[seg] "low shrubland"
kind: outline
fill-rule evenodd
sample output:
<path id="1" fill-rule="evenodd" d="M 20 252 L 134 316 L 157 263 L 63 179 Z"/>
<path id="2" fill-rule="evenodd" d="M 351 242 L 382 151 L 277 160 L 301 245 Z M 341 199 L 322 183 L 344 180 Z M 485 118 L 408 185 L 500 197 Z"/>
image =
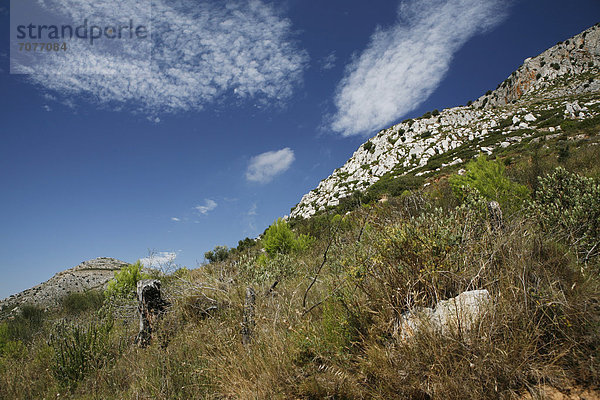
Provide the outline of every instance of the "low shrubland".
<path id="1" fill-rule="evenodd" d="M 276 221 L 259 240 L 248 241 L 240 248 L 193 271 L 183 268 L 162 277 L 163 293 L 170 305 L 160 322 L 154 344 L 142 349 L 133 345 L 136 328 L 135 314 L 121 312 L 124 304 L 135 307 L 132 291 L 142 271 L 134 266 L 124 270 L 112 284 L 100 307 L 70 307 L 76 318 L 23 309 L 20 315 L 0 325 L 0 398 L 147 399 L 288 399 L 361 399 L 365 398 L 454 399 L 517 398 L 541 385 L 598 387 L 600 383 L 600 270 L 598 218 L 598 182 L 594 167 L 576 168 L 585 152 L 573 150 L 556 170 L 557 156 L 497 161 L 480 159 L 471 162 L 465 175 L 442 179 L 424 190 L 414 188 L 410 177 L 389 185 L 395 192 L 386 202 L 362 201 L 340 213 L 333 209 L 308 220 Z M 475 289 L 486 289 L 492 298 L 484 313 L 469 328 L 443 333 L 433 329 L 421 329 L 408 341 L 398 332 L 404 314 Z M 251 343 L 242 344 L 241 331 L 247 287 L 254 288 L 256 300 Z M 501 226 L 491 223 L 487 203 L 496 199 L 505 211 Z M 532 178 L 532 162 L 538 165 Z"/>

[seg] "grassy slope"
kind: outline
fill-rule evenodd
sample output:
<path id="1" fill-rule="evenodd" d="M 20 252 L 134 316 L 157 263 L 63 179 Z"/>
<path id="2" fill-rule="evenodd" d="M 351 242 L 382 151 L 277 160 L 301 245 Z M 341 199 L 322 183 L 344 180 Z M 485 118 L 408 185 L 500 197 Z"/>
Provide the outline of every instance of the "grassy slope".
<path id="1" fill-rule="evenodd" d="M 182 271 L 163 280 L 165 294 L 172 303 L 171 311 L 164 317 L 158 340 L 146 350 L 131 345 L 136 327 L 135 318 L 117 318 L 110 334 L 100 341 L 82 380 L 58 380 L 52 341 L 47 340 L 57 317 L 68 317 L 67 325 L 100 321 L 103 312 L 94 311 L 97 307 L 78 309 L 76 315 L 47 316 L 45 323 L 32 323 L 22 328 L 23 344 L 4 349 L 0 362 L 0 398 L 65 398 L 86 399 L 295 398 L 434 398 L 443 399 L 508 398 L 544 382 L 559 387 L 575 382 L 598 388 L 600 361 L 600 286 L 598 258 L 583 263 L 558 233 L 541 229 L 535 217 L 522 211 L 507 216 L 503 233 L 491 231 L 484 212 L 476 207 L 460 207 L 447 185 L 447 176 L 462 166 L 450 166 L 426 177 L 429 187 L 408 193 L 401 187 L 381 185 L 367 197 L 357 197 L 356 202 L 374 201 L 367 207 L 348 202 L 308 221 L 294 221 L 295 231 L 310 234 L 318 239 L 307 250 L 256 262 L 261 253 L 260 244 L 198 270 Z M 509 177 L 534 189 L 538 178 L 559 165 L 588 176 L 600 178 L 600 120 L 564 124 L 563 134 L 549 140 L 528 140 L 497 152 L 494 156 L 504 161 Z M 414 306 L 434 306 L 435 302 L 474 288 L 488 288 L 493 298 L 493 307 L 472 331 L 443 336 L 438 333 L 424 331 L 408 344 L 397 337 L 394 330 L 401 313 Z M 245 289 L 250 285 L 257 293 L 255 336 L 251 345 L 243 347 L 240 335 Z M 373 202 L 387 190 L 399 195 L 384 203 Z M 216 303 L 219 310 L 208 315 L 203 310 Z M 343 218 L 332 215 L 353 210 Z M 557 112 L 547 112 L 548 119 L 557 117 Z M 471 150 L 463 148 L 465 160 Z"/>

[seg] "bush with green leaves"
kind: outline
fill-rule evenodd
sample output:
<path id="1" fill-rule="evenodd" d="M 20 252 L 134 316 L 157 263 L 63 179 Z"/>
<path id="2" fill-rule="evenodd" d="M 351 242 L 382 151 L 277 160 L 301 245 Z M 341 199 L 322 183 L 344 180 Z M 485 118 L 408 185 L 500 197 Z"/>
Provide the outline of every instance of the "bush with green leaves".
<path id="1" fill-rule="evenodd" d="M 523 203 L 529 196 L 529 191 L 527 187 L 512 181 L 506 176 L 504 165 L 498 161 L 491 161 L 482 155 L 467 164 L 465 175 L 454 175 L 450 177 L 449 181 L 453 191 L 458 198 L 462 200 L 465 199 L 469 189 L 474 189 L 486 199 L 497 201 L 501 206 L 503 210 L 514 211 L 519 209 Z"/>
<path id="2" fill-rule="evenodd" d="M 238 246 L 236 247 L 236 251 L 238 252 L 242 252 L 251 248 L 256 244 L 256 240 L 248 237 L 244 238 L 246 239 L 240 240 L 238 242 Z"/>
<path id="3" fill-rule="evenodd" d="M 97 310 L 102 307 L 104 300 L 104 295 L 102 291 L 96 290 L 89 290 L 84 292 L 73 292 L 63 297 L 61 302 L 64 310 L 69 314 L 79 314 L 86 311 L 93 310 Z"/>
<path id="4" fill-rule="evenodd" d="M 105 292 L 105 296 L 108 298 L 136 298 L 136 293 L 137 281 L 145 279 L 149 279 L 150 275 L 142 271 L 142 266 L 139 260 L 134 264 L 130 264 L 124 267 L 118 272 L 116 272 L 114 278 L 109 283 Z"/>
<path id="5" fill-rule="evenodd" d="M 267 229 L 262 240 L 263 247 L 269 256 L 273 257 L 278 254 L 288 254 L 294 251 L 302 251 L 308 248 L 314 239 L 308 235 L 296 235 L 289 226 L 287 222 L 281 218 L 279 218 Z"/>
<path id="6" fill-rule="evenodd" d="M 226 246 L 217 246 L 212 250 L 204 253 L 204 257 L 209 263 L 225 261 L 229 256 L 231 252 L 229 248 Z"/>
<path id="7" fill-rule="evenodd" d="M 23 305 L 17 315 L 0 323 L 0 355 L 4 354 L 8 349 L 12 348 L 19 343 L 31 341 L 34 336 L 42 329 L 44 321 L 45 313 L 41 308 L 31 305 Z"/>
<path id="8" fill-rule="evenodd" d="M 424 178 L 411 175 L 405 175 L 395 176 L 389 173 L 382 176 L 381 179 L 369 187 L 366 194 L 366 202 L 376 201 L 384 195 L 396 196 L 400 196 L 407 191 L 413 191 L 421 188 L 424 182 Z"/>
<path id="9" fill-rule="evenodd" d="M 113 328 L 113 322 L 110 318 L 98 323 L 93 321 L 87 325 L 58 325 L 50 338 L 49 344 L 53 352 L 51 370 L 58 381 L 64 386 L 72 389 L 90 370 L 100 368 L 104 360 L 109 356 L 110 334 Z"/>
<path id="10" fill-rule="evenodd" d="M 558 167 L 551 175 L 539 178 L 539 184 L 533 200 L 530 204 L 530 208 L 537 217 L 543 229 L 560 233 L 566 236 L 568 243 L 582 252 L 586 260 L 600 253 L 600 184 L 597 180 L 569 172 L 562 167 Z"/>

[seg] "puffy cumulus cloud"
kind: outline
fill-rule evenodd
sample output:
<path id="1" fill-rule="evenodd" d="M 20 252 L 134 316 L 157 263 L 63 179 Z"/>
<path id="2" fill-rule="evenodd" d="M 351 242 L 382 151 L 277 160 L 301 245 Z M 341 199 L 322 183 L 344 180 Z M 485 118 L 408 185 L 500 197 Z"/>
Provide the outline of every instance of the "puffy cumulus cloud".
<path id="1" fill-rule="evenodd" d="M 388 125 L 416 108 L 432 94 L 447 72 L 454 54 L 473 36 L 486 31 L 500 23 L 506 16 L 507 3 L 500 0 L 409 0 L 400 2 L 397 24 L 385 30 L 378 28 L 371 38 L 368 46 L 356 59 L 347 66 L 345 74 L 338 86 L 334 101 L 337 110 L 329 122 L 332 129 L 344 136 L 371 133 Z"/>
<path id="2" fill-rule="evenodd" d="M 203 205 L 199 205 L 193 208 L 203 215 L 207 215 L 210 211 L 214 210 L 218 205 L 214 200 L 209 199 L 205 199 Z"/>
<path id="3" fill-rule="evenodd" d="M 94 21 L 114 21 L 113 15 L 132 17 L 137 21 L 151 21 L 152 40 L 114 41 L 104 46 L 100 40 L 92 46 L 81 40 L 70 40 L 68 51 L 47 56 L 32 65 L 24 64 L 15 66 L 20 72 L 29 74 L 34 83 L 64 98 L 80 95 L 92 102 L 118 109 L 127 108 L 150 115 L 202 109 L 206 105 L 227 96 L 240 100 L 252 99 L 261 104 L 280 104 L 291 96 L 295 86 L 301 82 L 303 72 L 308 62 L 307 52 L 297 48 L 293 41 L 291 22 L 278 14 L 274 7 L 260 0 L 195 1 L 187 0 L 142 2 L 137 0 L 110 1 L 104 0 L 92 2 L 81 0 L 39 0 L 48 11 L 68 14 L 69 20 L 80 21 L 91 16 Z"/>
<path id="4" fill-rule="evenodd" d="M 156 252 L 158 253 L 152 254 L 147 257 L 140 259 L 140 263 L 145 267 L 150 268 L 160 268 L 168 265 L 174 262 L 177 256 L 177 254 L 173 252 Z"/>
<path id="5" fill-rule="evenodd" d="M 294 151 L 289 148 L 285 148 L 277 151 L 271 151 L 263 153 L 251 158 L 251 159 L 246 172 L 246 178 L 248 181 L 262 183 L 267 183 L 271 181 L 278 175 L 288 170 L 295 159 Z"/>

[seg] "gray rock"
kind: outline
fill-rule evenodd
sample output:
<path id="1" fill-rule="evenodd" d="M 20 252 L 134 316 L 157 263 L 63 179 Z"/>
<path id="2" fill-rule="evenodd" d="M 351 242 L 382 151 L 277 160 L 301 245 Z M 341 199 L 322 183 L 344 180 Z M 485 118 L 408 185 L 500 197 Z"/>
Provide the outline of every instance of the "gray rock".
<path id="1" fill-rule="evenodd" d="M 129 264 L 122 261 L 112 258 L 101 257 L 83 262 L 77 266 L 58 273 L 47 281 L 9 297 L 0 302 L 0 309 L 11 309 L 15 307 L 27 304 L 45 308 L 57 307 L 65 295 L 75 292 L 83 292 L 89 290 L 97 289 L 101 290 L 105 288 L 108 282 L 114 277 L 114 273 Z"/>
<path id="2" fill-rule="evenodd" d="M 396 328 L 396 334 L 403 340 L 408 340 L 414 336 L 421 328 L 425 326 L 444 335 L 468 332 L 472 327 L 483 315 L 490 301 L 490 296 L 487 290 L 483 289 L 464 292 L 454 298 L 438 302 L 435 309 L 429 308 L 420 308 L 403 314 L 399 323 Z"/>
<path id="3" fill-rule="evenodd" d="M 443 154 L 472 142 L 474 147 L 492 131 L 507 119 L 513 125 L 506 127 L 502 134 L 507 135 L 518 127 L 522 129 L 534 128 L 537 119 L 534 114 L 548 109 L 531 109 L 535 99 L 551 99 L 600 91 L 600 78 L 589 83 L 589 73 L 597 74 L 600 63 L 600 28 L 593 27 L 570 39 L 571 46 L 559 45 L 553 47 L 536 57 L 530 58 L 499 87 L 490 94 L 482 96 L 469 107 L 458 107 L 442 110 L 437 117 L 417 119 L 401 123 L 380 132 L 369 140 L 370 146 L 361 145 L 344 165 L 335 171 L 310 192 L 304 195 L 298 204 L 292 209 L 290 217 L 308 218 L 328 206 L 334 206 L 357 190 L 363 191 L 376 182 L 385 174 L 397 168 L 402 169 L 406 174 L 426 165 L 435 154 Z M 589 110 L 576 102 L 564 103 L 566 114 L 573 118 L 594 117 L 589 113 L 582 113 Z M 482 146 L 479 150 L 491 155 L 497 147 L 507 146 L 508 140 L 500 140 L 497 144 Z M 512 136 L 510 140 L 519 142 L 526 134 L 522 136 Z M 550 131 L 561 130 L 557 127 L 549 127 Z"/>

